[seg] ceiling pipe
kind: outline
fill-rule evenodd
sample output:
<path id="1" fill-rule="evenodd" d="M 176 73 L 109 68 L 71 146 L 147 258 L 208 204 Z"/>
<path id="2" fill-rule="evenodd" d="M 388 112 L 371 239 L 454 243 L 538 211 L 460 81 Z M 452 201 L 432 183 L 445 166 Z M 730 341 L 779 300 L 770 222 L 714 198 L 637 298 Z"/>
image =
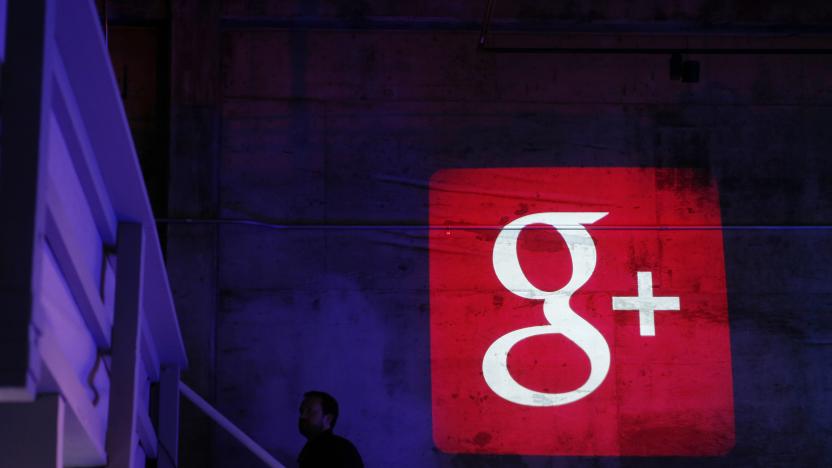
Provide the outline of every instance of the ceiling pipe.
<path id="1" fill-rule="evenodd" d="M 689 54 L 714 55 L 819 55 L 832 54 L 832 48 L 796 47 L 642 47 L 554 47 L 496 46 L 491 44 L 491 34 L 493 13 L 497 0 L 488 0 L 486 6 L 478 42 L 480 50 L 496 53 L 545 54 L 642 54 L 646 55 Z M 675 30 L 667 28 L 654 28 L 650 30 L 629 30 L 621 25 L 607 26 L 602 24 L 591 28 L 563 28 L 546 31 L 541 31 L 549 34 L 568 33 L 606 34 L 622 36 L 638 34 L 686 35 L 702 37 L 723 37 L 727 35 L 761 35 L 792 38 L 804 34 L 814 34 L 826 36 L 830 32 L 829 28 L 803 28 L 795 30 L 779 29 L 775 27 L 761 27 L 736 30 L 725 29 L 697 30 L 686 28 Z"/>

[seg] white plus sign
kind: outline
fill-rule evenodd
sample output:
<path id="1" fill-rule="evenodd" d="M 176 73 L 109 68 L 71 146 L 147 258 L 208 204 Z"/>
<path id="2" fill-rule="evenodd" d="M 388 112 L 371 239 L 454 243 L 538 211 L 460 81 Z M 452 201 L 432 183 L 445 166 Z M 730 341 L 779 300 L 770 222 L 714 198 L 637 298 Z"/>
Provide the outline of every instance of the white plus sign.
<path id="1" fill-rule="evenodd" d="M 655 331 L 654 312 L 658 310 L 669 311 L 676 311 L 680 310 L 680 304 L 679 297 L 653 297 L 653 291 L 652 272 L 637 272 L 637 279 L 638 297 L 613 297 L 612 309 L 617 310 L 639 310 L 639 316 L 640 336 L 655 336 Z"/>

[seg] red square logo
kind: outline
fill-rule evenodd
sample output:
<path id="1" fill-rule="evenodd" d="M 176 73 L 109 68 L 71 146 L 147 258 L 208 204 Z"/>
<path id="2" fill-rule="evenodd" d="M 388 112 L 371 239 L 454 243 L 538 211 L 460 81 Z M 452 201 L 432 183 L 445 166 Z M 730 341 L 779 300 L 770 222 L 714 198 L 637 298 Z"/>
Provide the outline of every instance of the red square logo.
<path id="1" fill-rule="evenodd" d="M 735 444 L 731 362 L 721 223 L 717 188 L 707 174 L 691 169 L 618 168 L 445 169 L 432 176 L 430 189 L 430 298 L 433 431 L 436 445 L 448 453 L 620 456 L 705 456 L 724 454 Z"/>

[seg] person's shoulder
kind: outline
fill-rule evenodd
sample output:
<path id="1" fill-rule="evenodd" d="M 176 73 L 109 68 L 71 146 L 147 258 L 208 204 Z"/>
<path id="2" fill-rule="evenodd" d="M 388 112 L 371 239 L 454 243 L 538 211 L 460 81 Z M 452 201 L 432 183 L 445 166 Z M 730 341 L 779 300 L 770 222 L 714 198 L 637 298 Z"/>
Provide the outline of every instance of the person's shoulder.
<path id="1" fill-rule="evenodd" d="M 333 443 L 338 445 L 340 446 L 349 447 L 353 449 L 355 449 L 354 445 L 350 440 L 346 438 L 336 434 L 332 434 L 332 439 Z"/>
<path id="2" fill-rule="evenodd" d="M 345 466 L 356 467 L 363 467 L 363 461 L 355 445 L 347 438 L 332 433 L 332 444 L 348 464 Z"/>

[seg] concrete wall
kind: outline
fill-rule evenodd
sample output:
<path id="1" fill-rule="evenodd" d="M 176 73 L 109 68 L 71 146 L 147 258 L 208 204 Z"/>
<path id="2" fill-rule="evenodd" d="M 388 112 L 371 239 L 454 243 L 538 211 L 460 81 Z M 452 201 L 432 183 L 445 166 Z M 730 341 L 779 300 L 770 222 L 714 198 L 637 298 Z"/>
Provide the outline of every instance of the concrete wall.
<path id="1" fill-rule="evenodd" d="M 188 356 L 214 388 L 217 406 L 283 461 L 292 462 L 304 442 L 295 427 L 301 393 L 312 388 L 333 392 L 343 405 L 337 431 L 356 442 L 368 466 L 751 466 L 822 465 L 831 463 L 832 287 L 830 282 L 832 205 L 829 122 L 832 118 L 832 55 L 698 55 L 702 79 L 697 83 L 670 81 L 667 55 L 497 54 L 476 50 L 482 2 L 225 2 L 215 20 L 226 18 L 202 52 L 208 64 L 220 62 L 214 73 L 173 66 L 173 79 L 218 81 L 217 99 L 195 103 L 182 124 L 174 124 L 170 198 L 171 216 L 204 215 L 231 218 L 253 219 L 280 225 L 327 225 L 294 229 L 226 224 L 215 228 L 171 228 L 168 258 L 180 313 L 184 336 L 205 353 Z M 427 229 L 429 176 L 441 168 L 525 166 L 645 166 L 705 168 L 717 179 L 724 225 L 784 225 L 770 229 L 726 231 L 724 235 L 733 361 L 737 437 L 736 448 L 724 458 L 610 459 L 448 455 L 435 450 L 431 437 Z M 746 2 L 598 3 L 536 9 L 532 1 L 498 8 L 497 19 L 529 25 L 531 19 L 624 19 L 626 25 L 660 27 L 665 19 L 733 28 L 739 22 L 829 26 L 831 9 L 822 1 L 797 9 L 775 1 L 763 7 Z M 798 40 L 754 36 L 742 29 L 736 36 L 690 38 L 700 46 L 832 46 L 829 36 Z M 658 45 L 680 40 L 662 36 L 568 37 L 579 46 Z M 224 436 L 215 438 L 213 466 L 256 466 L 257 462 Z M 218 176 L 205 178 L 205 170 L 180 170 L 211 163 L 212 146 L 177 147 L 177 141 L 209 140 L 216 130 Z M 366 21 L 381 16 L 416 25 L 409 29 L 383 30 Z M 209 307 L 216 291 L 216 310 L 193 311 L 189 297 Z M 552 38 L 529 32 L 516 40 L 537 44 Z"/>

